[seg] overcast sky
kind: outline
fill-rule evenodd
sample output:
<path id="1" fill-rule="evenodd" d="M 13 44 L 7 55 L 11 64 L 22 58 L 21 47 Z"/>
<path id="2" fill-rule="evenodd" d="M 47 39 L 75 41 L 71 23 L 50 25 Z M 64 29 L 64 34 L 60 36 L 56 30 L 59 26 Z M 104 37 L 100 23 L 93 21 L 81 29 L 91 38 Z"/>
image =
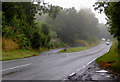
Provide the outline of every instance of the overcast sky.
<path id="1" fill-rule="evenodd" d="M 98 14 L 98 11 L 94 11 L 93 4 L 98 0 L 45 0 L 45 2 L 49 2 L 49 4 L 51 4 L 63 7 L 64 8 L 68 8 L 75 7 L 75 9 L 80 10 L 80 9 L 85 7 L 86 8 L 90 8 L 91 9 L 94 14 L 95 12 L 95 15 L 98 19 L 100 23 L 104 23 L 105 24 L 106 23 L 105 16 L 104 14 Z"/>

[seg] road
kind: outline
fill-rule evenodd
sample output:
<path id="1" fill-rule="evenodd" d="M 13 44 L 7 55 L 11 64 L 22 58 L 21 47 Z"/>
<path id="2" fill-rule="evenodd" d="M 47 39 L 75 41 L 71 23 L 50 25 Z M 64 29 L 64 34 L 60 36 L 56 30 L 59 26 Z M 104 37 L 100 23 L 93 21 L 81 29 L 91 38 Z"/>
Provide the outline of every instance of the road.
<path id="1" fill-rule="evenodd" d="M 99 45 L 90 49 L 78 52 L 66 53 L 58 53 L 59 50 L 62 50 L 60 49 L 56 49 L 46 52 L 40 53 L 40 55 L 38 56 L 33 57 L 29 58 L 19 59 L 11 61 L 7 61 L 2 63 L 2 70 L 1 70 L 3 75 L 2 79 L 5 80 L 61 80 L 67 76 L 73 73 L 74 72 L 81 70 L 81 69 L 87 67 L 85 66 L 89 64 L 93 61 L 100 56 L 101 56 L 109 51 L 110 47 L 111 47 L 112 43 L 110 45 L 106 45 L 105 42 L 101 42 Z"/>

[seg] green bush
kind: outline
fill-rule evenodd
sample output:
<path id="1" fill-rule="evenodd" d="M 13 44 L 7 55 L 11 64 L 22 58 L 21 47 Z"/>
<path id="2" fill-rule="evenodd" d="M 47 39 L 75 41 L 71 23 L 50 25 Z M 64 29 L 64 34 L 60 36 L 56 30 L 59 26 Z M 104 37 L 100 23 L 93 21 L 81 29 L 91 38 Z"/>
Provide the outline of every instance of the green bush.
<path id="1" fill-rule="evenodd" d="M 4 36 L 6 38 L 13 38 L 14 34 L 14 28 L 11 26 L 4 25 L 2 28 L 2 36 Z"/>
<path id="2" fill-rule="evenodd" d="M 32 48 L 36 49 L 40 47 L 41 36 L 40 35 L 38 32 L 34 32 L 36 33 L 33 33 L 33 36 L 31 40 L 31 44 Z"/>
<path id="3" fill-rule="evenodd" d="M 26 34 L 17 34 L 14 39 L 19 45 L 20 47 L 20 49 L 29 49 L 30 45 L 30 41 L 29 40 L 25 35 Z"/>

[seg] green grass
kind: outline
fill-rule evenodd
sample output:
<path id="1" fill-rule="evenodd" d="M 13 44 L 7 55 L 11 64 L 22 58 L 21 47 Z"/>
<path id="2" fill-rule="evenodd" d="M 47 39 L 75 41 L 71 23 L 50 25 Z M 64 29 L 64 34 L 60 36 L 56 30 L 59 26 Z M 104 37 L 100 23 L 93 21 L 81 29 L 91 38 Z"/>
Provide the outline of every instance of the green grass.
<path id="1" fill-rule="evenodd" d="M 31 51 L 23 50 L 16 50 L 12 51 L 2 51 L 2 61 L 12 60 L 15 59 L 19 59 L 28 57 L 37 56 L 39 53 L 35 51 Z"/>
<path id="2" fill-rule="evenodd" d="M 38 56 L 40 52 L 48 51 L 52 49 L 56 49 L 54 48 L 49 49 L 45 48 L 39 48 L 41 49 L 32 50 L 34 49 L 30 50 L 19 50 L 21 49 L 17 50 L 9 51 L 2 50 L 2 58 L 0 58 L 0 62 L 1 60 L 4 61 L 5 61 L 17 59 L 26 58 L 34 56 Z"/>
<path id="3" fill-rule="evenodd" d="M 97 43 L 92 43 L 92 44 L 86 47 L 80 47 L 68 48 L 66 51 L 62 50 L 58 52 L 60 53 L 66 53 L 73 52 L 77 52 L 89 49 L 93 47 L 98 45 L 100 42 L 95 42 Z"/>
<path id="4" fill-rule="evenodd" d="M 6 51 L 2 50 L 2 61 L 6 61 L 11 60 L 25 58 L 39 55 L 39 51 L 40 52 L 51 50 L 52 49 L 48 49 L 42 48 L 39 50 L 31 50 L 33 51 L 27 50 L 18 50 L 10 51 Z M 70 52 L 72 51 L 73 52 L 85 50 L 91 48 L 91 47 L 96 45 L 99 43 L 95 43 L 95 44 L 90 45 L 92 46 L 86 47 L 78 47 L 70 49 L 68 49 L 69 51 L 67 52 L 71 51 Z M 0 58 L 0 60 L 1 60 L 1 59 Z"/>
<path id="5" fill-rule="evenodd" d="M 88 49 L 91 47 L 74 47 L 76 48 L 71 48 L 67 49 L 67 51 L 62 50 L 58 52 L 63 53 L 67 53 L 72 52 L 76 52 Z"/>
<path id="6" fill-rule="evenodd" d="M 96 60 L 96 64 L 97 62 L 100 66 L 102 68 L 110 69 L 114 71 L 115 72 L 116 72 L 120 73 L 120 62 L 118 62 L 118 54 L 117 50 L 118 52 L 117 47 L 117 42 L 114 41 L 112 46 L 109 52 L 106 54 L 100 57 Z"/>

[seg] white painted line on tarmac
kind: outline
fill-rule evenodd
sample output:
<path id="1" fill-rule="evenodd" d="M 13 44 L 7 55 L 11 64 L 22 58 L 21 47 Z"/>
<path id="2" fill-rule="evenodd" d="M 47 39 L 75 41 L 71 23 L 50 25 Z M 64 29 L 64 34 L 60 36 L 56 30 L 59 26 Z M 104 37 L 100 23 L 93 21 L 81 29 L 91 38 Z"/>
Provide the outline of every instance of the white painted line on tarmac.
<path id="1" fill-rule="evenodd" d="M 73 73 L 68 76 L 71 76 L 75 75 L 75 72 L 73 72 Z"/>
<path id="2" fill-rule="evenodd" d="M 78 70 L 79 72 L 81 69 L 84 68 L 94 61 L 102 55 L 99 56 L 95 58 L 89 62 L 84 66 L 81 68 L 80 69 L 80 70 L 78 68 L 77 72 Z M 105 53 L 109 52 L 110 48 L 108 48 Z"/>
<path id="3" fill-rule="evenodd" d="M 14 67 L 1 70 L 2 71 L 10 70 L 18 68 L 27 66 L 33 64 L 31 63 L 27 64 Z"/>
<path id="4" fill-rule="evenodd" d="M 85 66 L 81 67 L 83 68 L 87 67 Z"/>
<path id="5" fill-rule="evenodd" d="M 82 68 L 78 69 L 76 70 L 78 71 L 82 70 L 80 69 Z"/>
<path id="6" fill-rule="evenodd" d="M 99 57 L 97 57 L 95 58 L 89 62 L 88 62 L 86 66 L 88 65 L 97 59 Z"/>
<path id="7" fill-rule="evenodd" d="M 86 66 L 93 62 L 94 61 L 98 58 L 101 56 L 99 56 L 95 58 L 88 63 L 87 64 Z M 108 48 L 105 54 L 108 52 L 109 52 L 110 48 Z"/>

